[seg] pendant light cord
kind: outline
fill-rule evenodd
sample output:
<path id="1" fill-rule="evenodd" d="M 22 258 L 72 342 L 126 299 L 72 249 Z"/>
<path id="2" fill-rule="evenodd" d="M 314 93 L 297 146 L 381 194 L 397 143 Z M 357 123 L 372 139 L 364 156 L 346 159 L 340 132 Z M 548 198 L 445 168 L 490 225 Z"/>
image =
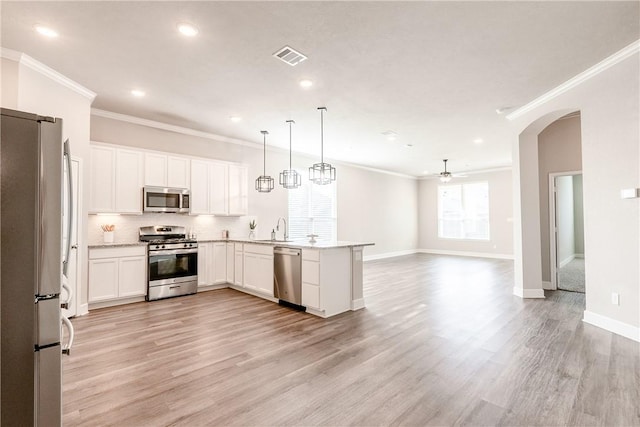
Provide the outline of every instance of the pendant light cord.
<path id="1" fill-rule="evenodd" d="M 263 176 L 266 176 L 266 134 L 263 134 L 263 151 L 264 149 L 263 156 Z"/>
<path id="2" fill-rule="evenodd" d="M 323 156 L 323 117 L 324 109 L 321 108 L 321 163 L 324 163 Z"/>
<path id="3" fill-rule="evenodd" d="M 289 121 L 290 135 L 290 165 L 289 170 L 293 169 L 292 168 L 292 125 L 293 121 Z"/>

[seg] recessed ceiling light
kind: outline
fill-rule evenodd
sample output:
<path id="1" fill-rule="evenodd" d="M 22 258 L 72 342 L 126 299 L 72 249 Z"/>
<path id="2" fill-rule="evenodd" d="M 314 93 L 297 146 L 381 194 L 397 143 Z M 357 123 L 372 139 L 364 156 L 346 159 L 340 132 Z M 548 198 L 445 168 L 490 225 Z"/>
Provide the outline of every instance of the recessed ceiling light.
<path id="1" fill-rule="evenodd" d="M 42 35 L 50 38 L 54 38 L 58 36 L 58 33 L 54 30 L 50 28 L 40 25 L 35 25 L 35 29 L 38 33 Z"/>
<path id="2" fill-rule="evenodd" d="M 299 84 L 302 88 L 309 88 L 314 85 L 313 84 L 312 80 L 304 79 L 300 81 Z"/>
<path id="3" fill-rule="evenodd" d="M 396 132 L 389 130 L 382 132 L 382 134 L 390 141 L 394 141 L 397 139 L 398 135 Z"/>
<path id="4" fill-rule="evenodd" d="M 241 117 L 237 116 L 231 116 L 230 119 L 232 122 L 236 123 L 241 121 L 242 119 Z"/>
<path id="5" fill-rule="evenodd" d="M 404 147 L 410 148 L 414 147 L 412 146 L 414 145 L 409 143 L 404 145 L 406 146 Z"/>
<path id="6" fill-rule="evenodd" d="M 482 144 L 484 142 L 483 139 L 479 138 L 475 139 L 472 141 L 476 144 Z"/>
<path id="7" fill-rule="evenodd" d="M 141 90 L 135 89 L 133 90 L 131 90 L 131 94 L 136 97 L 140 98 L 145 96 L 145 92 Z"/>
<path id="8" fill-rule="evenodd" d="M 197 35 L 199 31 L 198 28 L 191 24 L 185 23 L 181 23 L 179 24 L 178 25 L 178 31 L 185 36 L 189 37 L 193 37 Z"/>
<path id="9" fill-rule="evenodd" d="M 425 170 L 421 173 L 424 175 L 430 174 L 429 173 L 429 171 L 427 170 Z"/>

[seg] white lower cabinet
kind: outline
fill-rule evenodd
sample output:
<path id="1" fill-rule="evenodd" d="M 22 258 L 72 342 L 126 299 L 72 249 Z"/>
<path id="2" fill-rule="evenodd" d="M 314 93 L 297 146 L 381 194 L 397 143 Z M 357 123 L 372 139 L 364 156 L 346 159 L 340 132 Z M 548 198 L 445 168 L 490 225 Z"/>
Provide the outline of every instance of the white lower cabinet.
<path id="1" fill-rule="evenodd" d="M 92 303 L 146 295 L 147 283 L 146 273 L 147 269 L 146 247 L 142 246 L 134 247 L 108 248 L 93 248 L 89 250 L 89 287 L 88 302 Z"/>
<path id="2" fill-rule="evenodd" d="M 323 317 L 327 317 L 350 310 L 351 306 L 351 252 L 349 248 L 325 249 L 324 250 L 312 249 L 303 249 L 301 274 L 302 278 L 302 305 L 318 311 Z"/>
<path id="3" fill-rule="evenodd" d="M 255 291 L 273 298 L 273 261 L 273 247 L 269 245 L 262 245 L 244 244 L 243 270 L 244 274 L 243 281 L 243 286 L 248 289 Z"/>
<path id="4" fill-rule="evenodd" d="M 244 252 L 242 243 L 235 243 L 234 247 L 235 257 L 234 255 L 235 260 L 234 265 L 234 273 L 233 284 L 242 287 L 243 285 L 243 270 Z"/>
<path id="5" fill-rule="evenodd" d="M 230 284 L 234 284 L 235 262 L 235 247 L 234 243 L 226 243 L 226 282 Z"/>
<path id="6" fill-rule="evenodd" d="M 227 260 L 226 243 L 222 242 L 210 242 L 204 243 L 200 242 L 198 245 L 198 286 L 200 287 L 226 283 L 227 273 Z"/>

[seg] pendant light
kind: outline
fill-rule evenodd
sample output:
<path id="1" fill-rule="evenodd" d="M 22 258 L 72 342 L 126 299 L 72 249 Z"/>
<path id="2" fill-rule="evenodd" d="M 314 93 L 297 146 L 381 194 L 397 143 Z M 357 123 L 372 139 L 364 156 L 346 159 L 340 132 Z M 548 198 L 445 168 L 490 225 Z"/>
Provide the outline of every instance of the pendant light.
<path id="1" fill-rule="evenodd" d="M 318 107 L 321 113 L 321 162 L 315 164 L 309 168 L 309 178 L 313 183 L 321 185 L 325 185 L 335 181 L 336 177 L 336 169 L 330 164 L 324 162 L 323 153 L 323 115 L 326 110 L 326 107 Z"/>
<path id="2" fill-rule="evenodd" d="M 284 188 L 289 189 L 294 189 L 298 188 L 301 184 L 301 175 L 296 171 L 292 167 L 292 163 L 291 159 L 292 153 L 292 124 L 296 124 L 294 120 L 288 120 L 285 122 L 289 124 L 290 149 L 289 150 L 289 169 L 282 171 L 279 176 L 279 182 Z"/>
<path id="3" fill-rule="evenodd" d="M 271 192 L 274 188 L 274 179 L 271 177 L 266 175 L 266 136 L 269 132 L 265 130 L 260 131 L 263 135 L 263 147 L 264 151 L 263 156 L 263 174 L 256 179 L 255 184 L 255 189 L 259 192 Z"/>

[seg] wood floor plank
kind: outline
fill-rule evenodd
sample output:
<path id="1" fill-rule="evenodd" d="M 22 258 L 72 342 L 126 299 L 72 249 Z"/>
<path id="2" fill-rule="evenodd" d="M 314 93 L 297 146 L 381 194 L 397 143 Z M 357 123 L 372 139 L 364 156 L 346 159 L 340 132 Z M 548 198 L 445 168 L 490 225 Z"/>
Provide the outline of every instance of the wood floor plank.
<path id="1" fill-rule="evenodd" d="M 482 425 L 539 426 L 573 425 L 640 426 L 640 344 L 583 323 L 584 295 L 564 291 L 548 292 L 546 300 L 523 300 L 513 295 L 513 266 L 512 261 L 419 254 L 364 263 L 366 309 L 325 319 L 298 312 L 228 288 L 178 298 L 102 309 L 73 320 L 76 331 L 75 347 L 63 365 L 63 421 L 66 426 L 213 426 L 280 425 L 286 426 Z"/>

